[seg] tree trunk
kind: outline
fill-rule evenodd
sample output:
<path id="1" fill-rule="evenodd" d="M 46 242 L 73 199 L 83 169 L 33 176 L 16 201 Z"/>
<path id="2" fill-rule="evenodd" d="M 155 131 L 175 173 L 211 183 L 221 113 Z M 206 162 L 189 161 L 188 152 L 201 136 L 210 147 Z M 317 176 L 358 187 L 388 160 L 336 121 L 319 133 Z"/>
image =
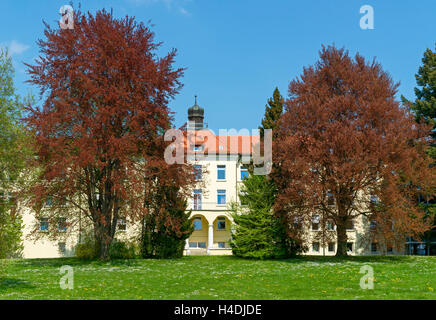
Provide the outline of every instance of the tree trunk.
<path id="1" fill-rule="evenodd" d="M 109 260 L 109 248 L 110 244 L 108 240 L 103 238 L 100 243 L 100 260 L 104 261 Z"/>
<path id="2" fill-rule="evenodd" d="M 336 256 L 338 257 L 342 257 L 347 256 L 347 241 L 346 224 L 347 223 L 343 222 L 337 225 L 337 247 Z"/>
<path id="3" fill-rule="evenodd" d="M 103 261 L 109 260 L 109 249 L 113 239 L 111 236 L 110 230 L 104 226 L 94 226 L 95 234 L 96 254 L 99 259 Z"/>

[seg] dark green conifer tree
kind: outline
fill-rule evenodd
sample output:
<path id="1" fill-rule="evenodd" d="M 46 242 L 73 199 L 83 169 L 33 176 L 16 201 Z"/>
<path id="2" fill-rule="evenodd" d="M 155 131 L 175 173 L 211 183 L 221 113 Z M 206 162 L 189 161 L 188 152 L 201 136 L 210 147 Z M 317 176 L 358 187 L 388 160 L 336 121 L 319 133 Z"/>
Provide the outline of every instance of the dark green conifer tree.
<path id="1" fill-rule="evenodd" d="M 283 98 L 280 93 L 277 87 L 276 87 L 273 93 L 272 98 L 268 99 L 267 103 L 265 107 L 265 112 L 264 119 L 260 122 L 263 124 L 259 127 L 261 139 L 263 138 L 265 129 L 273 129 L 273 136 L 277 123 L 277 122 L 282 114 L 283 110 Z"/>
<path id="2" fill-rule="evenodd" d="M 266 176 L 252 174 L 252 165 L 249 170 L 251 173 L 248 177 L 244 179 L 242 188 L 239 193 L 241 205 L 236 204 L 232 204 L 232 216 L 234 221 L 231 245 L 232 249 L 234 255 L 247 258 L 267 259 L 270 258 L 284 258 L 292 256 L 298 251 L 297 246 L 287 234 L 286 229 L 284 224 L 274 213 L 273 207 L 276 194 L 276 189 L 273 182 Z M 264 129 L 272 129 L 274 138 L 274 130 L 283 110 L 283 100 L 278 89 L 276 88 L 266 107 L 265 114 L 262 124 L 259 128 L 261 137 L 264 137 Z"/>
<path id="3" fill-rule="evenodd" d="M 433 126 L 433 131 L 431 135 L 433 139 L 429 152 L 431 157 L 436 160 L 436 49 L 434 53 L 431 49 L 427 49 L 422 60 L 422 64 L 419 68 L 418 72 L 415 76 L 417 83 L 415 90 L 416 99 L 415 102 L 408 101 L 403 95 L 402 100 L 404 104 L 409 106 L 415 112 L 417 123 L 422 121 Z"/>
<path id="4" fill-rule="evenodd" d="M 417 85 L 414 90 L 416 97 L 415 102 L 408 101 L 403 95 L 402 98 L 403 103 L 414 111 L 417 123 L 424 122 L 432 126 L 433 130 L 430 134 L 431 139 L 430 143 L 430 147 L 428 151 L 429 156 L 434 159 L 433 168 L 436 171 L 436 45 L 435 47 L 435 52 L 428 48 L 424 53 L 422 64 L 419 68 L 418 72 L 415 76 Z M 436 224 L 436 194 L 428 195 L 427 199 L 421 199 L 420 205 L 427 210 L 428 214 L 433 216 Z M 426 233 L 424 237 L 430 247 L 430 242 L 436 241 L 436 228 Z M 436 246 L 432 246 L 431 254 L 436 254 Z"/>

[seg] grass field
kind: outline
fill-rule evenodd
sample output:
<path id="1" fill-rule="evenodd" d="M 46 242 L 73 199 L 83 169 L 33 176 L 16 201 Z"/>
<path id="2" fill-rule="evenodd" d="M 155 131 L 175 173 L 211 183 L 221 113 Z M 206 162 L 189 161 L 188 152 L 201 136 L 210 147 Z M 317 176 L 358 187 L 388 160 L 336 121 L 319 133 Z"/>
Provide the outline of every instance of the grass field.
<path id="1" fill-rule="evenodd" d="M 255 261 L 245 260 L 230 256 L 193 256 L 175 260 L 121 260 L 103 263 L 97 261 L 85 262 L 74 259 L 43 259 L 14 261 L 8 266 L 6 274 L 0 280 L 0 299 L 436 299 L 436 257 L 352 257 L 340 260 L 327 257 L 303 257 L 294 259 L 275 261 Z M 61 290 L 59 283 L 61 278 L 60 269 L 64 265 L 70 265 L 74 271 L 74 290 Z M 364 264 L 374 268 L 374 290 L 360 289 L 361 268 Z"/>

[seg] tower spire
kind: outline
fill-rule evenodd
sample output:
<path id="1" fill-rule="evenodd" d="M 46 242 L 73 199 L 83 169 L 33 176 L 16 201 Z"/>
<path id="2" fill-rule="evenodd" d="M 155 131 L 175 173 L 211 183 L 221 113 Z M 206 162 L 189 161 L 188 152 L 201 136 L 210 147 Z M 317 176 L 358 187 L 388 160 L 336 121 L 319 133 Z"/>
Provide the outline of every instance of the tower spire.
<path id="1" fill-rule="evenodd" d="M 195 103 L 192 107 L 188 109 L 188 119 L 191 125 L 190 126 L 196 130 L 202 130 L 204 126 L 204 109 L 200 107 L 197 103 L 197 95 L 195 95 Z"/>

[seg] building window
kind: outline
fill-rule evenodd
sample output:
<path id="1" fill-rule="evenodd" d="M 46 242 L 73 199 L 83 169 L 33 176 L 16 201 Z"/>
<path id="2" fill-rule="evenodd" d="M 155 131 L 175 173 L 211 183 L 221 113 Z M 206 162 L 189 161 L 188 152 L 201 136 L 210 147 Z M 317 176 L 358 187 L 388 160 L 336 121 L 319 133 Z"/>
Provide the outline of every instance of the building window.
<path id="1" fill-rule="evenodd" d="M 330 242 L 329 244 L 328 242 L 328 251 L 331 252 L 335 252 L 335 244 L 334 242 Z"/>
<path id="2" fill-rule="evenodd" d="M 189 247 L 192 248 L 206 248 L 206 242 L 189 242 Z"/>
<path id="3" fill-rule="evenodd" d="M 197 181 L 201 181 L 202 179 L 202 166 L 200 165 L 194 165 L 194 170 L 195 180 Z"/>
<path id="4" fill-rule="evenodd" d="M 327 227 L 328 231 L 334 231 L 335 227 L 335 225 L 333 221 L 328 221 L 327 223 Z"/>
<path id="5" fill-rule="evenodd" d="M 371 252 L 375 253 L 376 252 L 378 251 L 377 244 L 378 243 L 371 243 Z"/>
<path id="6" fill-rule="evenodd" d="M 226 178 L 226 166 L 224 165 L 218 165 L 217 168 L 217 180 L 225 180 Z"/>
<path id="7" fill-rule="evenodd" d="M 67 231 L 67 227 L 66 218 L 62 217 L 60 218 L 58 218 L 58 223 L 57 221 L 58 227 L 58 232 L 65 232 Z"/>
<path id="8" fill-rule="evenodd" d="M 194 226 L 194 230 L 199 231 L 197 230 L 202 230 L 202 222 L 201 218 L 196 218 L 193 220 Z"/>
<path id="9" fill-rule="evenodd" d="M 351 242 L 347 242 L 347 252 L 353 252 L 353 243 Z"/>
<path id="10" fill-rule="evenodd" d="M 225 248 L 225 242 L 218 242 L 218 248 Z"/>
<path id="11" fill-rule="evenodd" d="M 47 197 L 45 201 L 45 206 L 48 207 L 54 206 L 53 205 L 53 198 L 50 196 L 51 197 Z"/>
<path id="12" fill-rule="evenodd" d="M 118 231 L 125 232 L 127 228 L 127 223 L 125 218 L 119 218 L 117 223 Z"/>
<path id="13" fill-rule="evenodd" d="M 335 205 L 335 201 L 334 194 L 332 192 L 328 192 L 327 195 L 327 203 L 329 206 L 333 206 Z"/>
<path id="14" fill-rule="evenodd" d="M 49 222 L 48 218 L 42 218 L 40 219 L 39 230 L 41 232 L 48 232 L 49 230 Z"/>
<path id="15" fill-rule="evenodd" d="M 299 230 L 303 229 L 302 228 L 302 221 L 301 217 L 294 217 L 293 221 L 294 219 L 293 225 L 294 229 Z"/>
<path id="16" fill-rule="evenodd" d="M 61 254 L 65 254 L 66 252 L 66 243 L 64 242 L 59 242 L 58 245 L 58 249 Z"/>
<path id="17" fill-rule="evenodd" d="M 314 215 L 312 218 L 312 230 L 314 231 L 318 231 L 320 227 L 320 216 L 318 215 Z"/>
<path id="18" fill-rule="evenodd" d="M 319 252 L 320 249 L 319 242 L 313 242 L 312 245 L 312 251 L 315 252 Z"/>
<path id="19" fill-rule="evenodd" d="M 246 168 L 241 167 L 240 171 L 241 175 L 240 179 L 243 180 L 245 180 L 248 176 L 248 169 Z"/>
<path id="20" fill-rule="evenodd" d="M 202 208 L 202 190 L 200 189 L 196 189 L 194 190 L 193 203 L 193 209 L 196 210 L 201 210 Z"/>
<path id="21" fill-rule="evenodd" d="M 225 230 L 226 228 L 226 222 L 224 217 L 219 217 L 217 223 L 217 230 Z"/>
<path id="22" fill-rule="evenodd" d="M 204 150 L 204 146 L 202 145 L 191 145 L 191 149 L 195 152 L 199 152 Z"/>
<path id="23" fill-rule="evenodd" d="M 217 190 L 217 204 L 222 205 L 226 204 L 226 190 Z"/>
<path id="24" fill-rule="evenodd" d="M 370 225 L 370 229 L 371 231 L 375 231 L 376 229 L 377 224 L 376 220 L 371 220 Z"/>
<path id="25" fill-rule="evenodd" d="M 393 253 L 393 247 L 390 245 L 388 245 L 387 250 L 388 253 Z"/>
<path id="26" fill-rule="evenodd" d="M 67 205 L 67 199 L 64 197 L 60 199 L 59 203 L 59 207 L 66 207 Z"/>

